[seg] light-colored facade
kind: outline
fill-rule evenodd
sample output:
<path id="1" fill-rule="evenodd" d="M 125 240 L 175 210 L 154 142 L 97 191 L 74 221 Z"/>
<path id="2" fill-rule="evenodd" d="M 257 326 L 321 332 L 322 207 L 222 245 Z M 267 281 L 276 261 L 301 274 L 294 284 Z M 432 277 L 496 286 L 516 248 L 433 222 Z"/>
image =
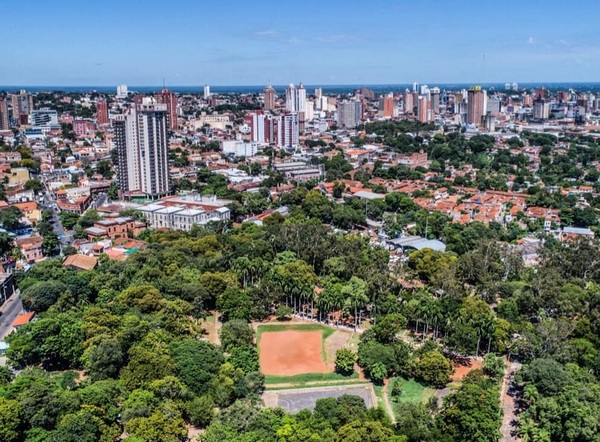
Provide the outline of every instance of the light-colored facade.
<path id="1" fill-rule="evenodd" d="M 337 117 L 337 122 L 339 127 L 342 128 L 351 129 L 356 127 L 360 121 L 361 117 L 361 102 L 357 100 L 350 100 L 348 101 L 344 101 L 338 104 Z"/>

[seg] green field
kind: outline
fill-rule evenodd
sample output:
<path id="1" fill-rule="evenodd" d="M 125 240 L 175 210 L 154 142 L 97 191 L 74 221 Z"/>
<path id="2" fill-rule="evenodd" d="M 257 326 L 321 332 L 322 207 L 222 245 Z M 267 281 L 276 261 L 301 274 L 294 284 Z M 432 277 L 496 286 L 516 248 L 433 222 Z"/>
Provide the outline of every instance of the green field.
<path id="1" fill-rule="evenodd" d="M 407 380 L 403 378 L 392 378 L 390 381 L 390 388 L 388 391 L 390 403 L 394 406 L 397 402 L 391 397 L 391 387 L 392 383 L 399 379 L 402 384 L 402 393 L 398 399 L 398 403 L 425 403 L 434 394 L 434 390 L 426 387 L 420 384 L 413 379 Z"/>
<path id="2" fill-rule="evenodd" d="M 309 373 L 290 376 L 270 375 L 265 375 L 265 384 L 282 384 L 286 383 L 297 384 L 304 384 L 310 382 L 324 382 L 333 381 L 356 380 L 359 378 L 359 374 L 355 372 L 348 376 L 342 375 L 338 373 Z"/>

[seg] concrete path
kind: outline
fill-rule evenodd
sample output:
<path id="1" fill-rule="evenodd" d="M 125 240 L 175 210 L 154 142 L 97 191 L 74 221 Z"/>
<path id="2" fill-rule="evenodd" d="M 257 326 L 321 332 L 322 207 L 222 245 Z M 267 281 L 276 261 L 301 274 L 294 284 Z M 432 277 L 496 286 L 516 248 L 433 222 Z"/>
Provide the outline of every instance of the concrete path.
<path id="1" fill-rule="evenodd" d="M 517 405 L 514 397 L 509 394 L 509 390 L 514 378 L 514 374 L 521 369 L 521 364 L 514 362 L 508 364 L 505 370 L 505 375 L 503 379 L 501 391 L 501 405 L 503 413 L 503 418 L 500 430 L 502 435 L 500 442 L 515 442 L 519 440 L 511 434 L 515 429 L 513 422 L 517 421 L 516 407 Z"/>

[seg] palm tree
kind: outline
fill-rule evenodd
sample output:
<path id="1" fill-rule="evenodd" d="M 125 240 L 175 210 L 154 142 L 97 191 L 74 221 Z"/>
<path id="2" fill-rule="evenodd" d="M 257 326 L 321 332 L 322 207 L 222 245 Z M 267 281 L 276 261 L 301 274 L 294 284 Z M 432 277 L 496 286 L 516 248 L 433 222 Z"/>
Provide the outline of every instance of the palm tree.
<path id="1" fill-rule="evenodd" d="M 492 339 L 494 335 L 496 323 L 495 324 L 495 319 L 492 317 L 487 317 L 486 320 L 485 328 L 485 332 L 488 337 L 488 344 L 487 353 L 490 353 L 491 349 L 491 345 Z"/>

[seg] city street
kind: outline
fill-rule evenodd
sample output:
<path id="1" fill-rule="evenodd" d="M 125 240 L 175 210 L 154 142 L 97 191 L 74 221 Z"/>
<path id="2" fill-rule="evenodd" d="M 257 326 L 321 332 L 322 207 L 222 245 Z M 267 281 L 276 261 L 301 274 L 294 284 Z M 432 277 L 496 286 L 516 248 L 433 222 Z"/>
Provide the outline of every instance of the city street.
<path id="1" fill-rule="evenodd" d="M 0 317 L 0 341 L 12 330 L 12 324 L 15 319 L 23 310 L 21 301 L 17 293 L 14 293 L 0 309 L 2 311 L 2 315 Z"/>

